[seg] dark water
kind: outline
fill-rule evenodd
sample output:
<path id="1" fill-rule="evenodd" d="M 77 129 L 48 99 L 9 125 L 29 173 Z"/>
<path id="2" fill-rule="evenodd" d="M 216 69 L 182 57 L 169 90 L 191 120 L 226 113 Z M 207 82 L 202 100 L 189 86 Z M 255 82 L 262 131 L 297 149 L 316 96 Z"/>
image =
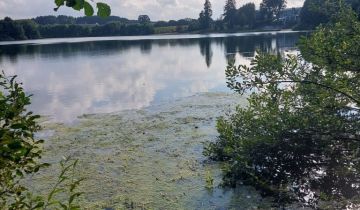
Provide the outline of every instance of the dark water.
<path id="1" fill-rule="evenodd" d="M 276 53 L 282 53 L 295 50 L 296 43 L 302 34 L 297 32 L 271 32 L 267 33 L 253 33 L 202 35 L 154 36 L 96 38 L 50 39 L 20 42 L 0 42 L 0 68 L 4 70 L 7 75 L 19 75 L 19 80 L 23 82 L 25 89 L 33 95 L 33 103 L 30 108 L 37 113 L 50 116 L 54 121 L 70 122 L 80 115 L 87 113 L 99 113 L 141 108 L 160 101 L 166 101 L 203 92 L 227 91 L 224 72 L 228 59 L 235 58 L 238 63 L 249 64 L 257 49 L 264 51 Z"/>

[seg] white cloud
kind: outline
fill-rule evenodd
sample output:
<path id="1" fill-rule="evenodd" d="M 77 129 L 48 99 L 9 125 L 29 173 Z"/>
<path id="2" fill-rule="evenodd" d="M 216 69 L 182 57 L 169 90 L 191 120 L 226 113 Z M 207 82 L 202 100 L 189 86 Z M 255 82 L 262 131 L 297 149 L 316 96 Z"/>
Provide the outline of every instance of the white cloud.
<path id="1" fill-rule="evenodd" d="M 158 4 L 164 6 L 175 6 L 179 3 L 175 0 L 157 0 Z"/>
<path id="2" fill-rule="evenodd" d="M 112 14 L 118 16 L 135 19 L 141 14 L 148 14 L 152 20 L 157 20 L 161 19 L 165 20 L 185 18 L 186 17 L 196 18 L 201 10 L 204 2 L 203 0 L 101 0 L 112 6 Z M 83 14 L 80 12 L 75 12 L 68 8 L 62 8 L 57 12 L 53 12 L 54 4 L 53 0 L 0 0 L 0 18 L 4 18 L 6 15 L 16 19 L 33 17 L 43 15 L 70 15 L 79 16 Z M 225 0 L 211 0 L 214 12 L 214 18 L 218 18 L 222 13 L 223 7 Z M 304 0 L 288 0 L 288 7 L 297 7 L 302 6 Z M 241 5 L 250 2 L 255 2 L 258 6 L 261 0 L 241 0 Z M 239 7 L 240 3 L 238 3 Z"/>

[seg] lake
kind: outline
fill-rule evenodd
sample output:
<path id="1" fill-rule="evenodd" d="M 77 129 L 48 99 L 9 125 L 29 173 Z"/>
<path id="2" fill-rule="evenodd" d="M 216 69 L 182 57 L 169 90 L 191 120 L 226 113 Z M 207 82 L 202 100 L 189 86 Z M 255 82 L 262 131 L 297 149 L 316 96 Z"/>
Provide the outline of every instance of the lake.
<path id="1" fill-rule="evenodd" d="M 196 35 L 173 35 L 149 36 L 59 39 L 48 39 L 13 42 L 0 42 L 0 67 L 9 75 L 16 74 L 29 94 L 33 94 L 32 103 L 29 109 L 39 114 L 48 116 L 52 121 L 42 123 L 45 139 L 42 161 L 53 164 L 26 182 L 37 193 L 49 192 L 49 188 L 57 176 L 58 162 L 64 156 L 76 158 L 80 163 L 77 169 L 84 181 L 81 185 L 79 191 L 84 192 L 79 204 L 86 209 L 123 209 L 128 206 L 143 209 L 267 209 L 271 204 L 270 199 L 262 198 L 253 188 L 245 186 L 233 189 L 220 187 L 222 176 L 221 170 L 222 164 L 209 161 L 203 154 L 203 145 L 217 139 L 216 119 L 235 109 L 235 105 L 246 105 L 246 99 L 232 94 L 226 86 L 225 69 L 228 61 L 235 59 L 238 64 L 249 64 L 255 55 L 256 50 L 283 54 L 296 52 L 296 44 L 302 32 L 280 32 Z M 93 115 L 89 113 L 111 113 Z M 213 180 L 211 187 L 208 180 Z"/>
<path id="2" fill-rule="evenodd" d="M 119 37 L 82 38 L 60 39 L 50 39 L 10 42 L 0 42 L 0 68 L 5 71 L 7 75 L 18 75 L 18 80 L 23 82 L 25 90 L 32 95 L 32 104 L 29 109 L 39 114 L 49 116 L 51 120 L 58 122 L 73 122 L 80 115 L 92 113 L 107 113 L 130 109 L 137 109 L 161 102 L 205 92 L 225 92 L 230 91 L 226 86 L 225 75 L 224 71 L 229 60 L 234 58 L 238 64 L 249 64 L 257 49 L 273 53 L 284 53 L 296 50 L 296 44 L 299 38 L 303 33 L 287 31 L 281 32 L 246 33 L 226 34 L 196 35 L 174 35 Z"/>

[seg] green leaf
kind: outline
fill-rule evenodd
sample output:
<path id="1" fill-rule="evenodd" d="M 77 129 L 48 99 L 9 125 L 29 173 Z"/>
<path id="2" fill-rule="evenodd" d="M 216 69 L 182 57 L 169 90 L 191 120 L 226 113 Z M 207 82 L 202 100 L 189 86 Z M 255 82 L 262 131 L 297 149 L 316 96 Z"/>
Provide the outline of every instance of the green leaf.
<path id="1" fill-rule="evenodd" d="M 76 0 L 75 3 L 75 4 L 72 8 L 75 10 L 79 11 L 84 8 L 84 0 Z"/>
<path id="2" fill-rule="evenodd" d="M 42 201 L 40 202 L 35 206 L 34 205 L 33 209 L 37 209 L 42 207 L 46 204 Z"/>
<path id="3" fill-rule="evenodd" d="M 111 12 L 111 10 L 110 6 L 104 3 L 97 3 L 97 6 L 98 10 L 97 15 L 101 17 L 106 17 L 110 16 Z"/>
<path id="4" fill-rule="evenodd" d="M 64 1 L 66 0 L 55 0 L 55 2 L 56 6 L 60 7 L 60 6 L 64 5 Z"/>
<path id="5" fill-rule="evenodd" d="M 66 0 L 66 6 L 68 7 L 72 7 L 76 4 L 76 0 Z"/>
<path id="6" fill-rule="evenodd" d="M 53 196 L 58 194 L 59 193 L 64 191 L 64 189 L 54 189 L 53 192 L 52 190 L 48 196 L 47 200 L 50 201 L 52 200 Z"/>
<path id="7" fill-rule="evenodd" d="M 67 210 L 68 208 L 66 205 L 60 202 L 59 203 L 59 204 L 62 208 L 63 210 Z"/>
<path id="8" fill-rule="evenodd" d="M 18 140 L 16 140 L 14 141 L 9 144 L 8 145 L 9 148 L 13 150 L 22 148 L 22 143 L 21 145 L 22 142 Z"/>
<path id="9" fill-rule="evenodd" d="M 24 176 L 21 170 L 17 169 L 19 170 L 16 170 L 16 175 L 20 177 L 23 177 Z"/>
<path id="10" fill-rule="evenodd" d="M 77 193 L 76 193 L 70 196 L 69 201 L 69 203 L 72 203 L 74 200 L 75 199 L 83 194 L 84 193 L 79 193 L 81 192 Z"/>
<path id="11" fill-rule="evenodd" d="M 12 129 L 26 129 L 27 128 L 26 124 L 18 123 L 16 124 L 14 124 L 10 126 Z"/>
<path id="12" fill-rule="evenodd" d="M 92 6 L 87 2 L 85 0 L 84 5 L 84 11 L 86 16 L 92 16 L 94 14 L 94 10 Z"/>

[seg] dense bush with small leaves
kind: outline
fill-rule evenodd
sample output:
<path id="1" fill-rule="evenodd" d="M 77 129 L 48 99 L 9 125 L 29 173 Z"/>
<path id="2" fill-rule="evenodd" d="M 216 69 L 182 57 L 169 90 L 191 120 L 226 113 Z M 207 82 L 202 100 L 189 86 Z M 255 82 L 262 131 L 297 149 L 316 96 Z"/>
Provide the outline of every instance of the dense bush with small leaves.
<path id="1" fill-rule="evenodd" d="M 299 46 L 301 54 L 284 56 L 266 54 L 258 52 L 250 67 L 242 65 L 238 66 L 231 62 L 226 70 L 226 77 L 230 88 L 242 94 L 251 90 L 252 95 L 248 98 L 249 104 L 246 108 L 238 107 L 234 113 L 219 119 L 217 123 L 217 128 L 220 135 L 216 141 L 208 145 L 205 152 L 210 158 L 224 162 L 224 183 L 232 186 L 245 185 L 252 185 L 265 196 L 272 196 L 277 205 L 283 206 L 289 203 L 296 202 L 315 208 L 324 208 L 331 201 L 331 208 L 340 209 L 360 204 L 360 76 L 360 23 L 355 13 L 344 5 L 335 18 L 337 21 L 325 27 L 320 27 L 308 38 L 302 39 Z"/>

